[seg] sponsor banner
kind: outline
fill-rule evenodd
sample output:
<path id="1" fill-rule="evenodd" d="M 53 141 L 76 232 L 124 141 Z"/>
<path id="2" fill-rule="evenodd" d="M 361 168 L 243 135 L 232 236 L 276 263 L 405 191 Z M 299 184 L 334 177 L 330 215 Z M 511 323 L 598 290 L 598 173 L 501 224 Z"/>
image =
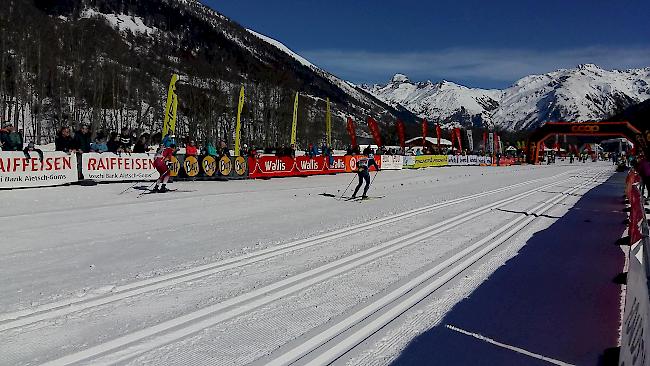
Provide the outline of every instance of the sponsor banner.
<path id="1" fill-rule="evenodd" d="M 176 156 L 171 156 L 168 161 L 167 164 L 168 168 L 169 166 L 170 176 L 175 177 L 177 177 L 179 174 L 181 166 L 180 162 Z"/>
<path id="2" fill-rule="evenodd" d="M 183 162 L 183 164 L 184 170 L 188 177 L 195 177 L 199 174 L 200 170 L 200 166 L 198 160 L 195 156 L 186 156 Z"/>
<path id="3" fill-rule="evenodd" d="M 348 156 L 344 156 L 345 160 L 346 167 L 345 171 L 348 172 L 356 172 L 357 170 L 357 163 L 360 159 L 367 158 L 367 157 L 363 155 L 358 155 L 352 156 L 346 155 Z M 379 156 L 375 155 L 375 160 L 380 167 L 381 169 L 381 160 Z M 374 166 L 370 166 L 370 171 L 374 171 L 376 170 Z"/>
<path id="4" fill-rule="evenodd" d="M 235 176 L 240 177 L 242 177 L 246 175 L 247 164 L 246 159 L 240 156 L 239 156 L 235 158 L 234 165 L 234 170 Z"/>
<path id="5" fill-rule="evenodd" d="M 447 160 L 448 158 L 448 165 L 453 166 L 460 166 L 479 165 L 479 157 L 475 155 L 448 155 Z"/>
<path id="6" fill-rule="evenodd" d="M 460 156 L 458 155 L 448 155 L 447 158 L 447 164 L 450 166 L 456 166 L 460 165 Z"/>
<path id="7" fill-rule="evenodd" d="M 144 153 L 122 154 L 118 155 L 113 153 L 83 153 L 81 160 L 81 173 L 85 179 L 103 182 L 118 181 L 137 181 L 156 180 L 159 175 L 153 164 L 153 155 Z"/>
<path id="8" fill-rule="evenodd" d="M 332 161 L 328 168 L 329 173 L 342 173 L 346 172 L 346 157 L 344 156 L 334 156 L 333 158 L 332 156 Z"/>
<path id="9" fill-rule="evenodd" d="M 255 178 L 289 176 L 294 175 L 293 173 L 295 162 L 291 157 L 271 157 L 249 158 L 249 165 L 250 169 L 249 176 Z"/>
<path id="10" fill-rule="evenodd" d="M 490 156 L 478 156 L 477 161 L 479 165 L 492 165 L 492 157 Z"/>
<path id="11" fill-rule="evenodd" d="M 502 166 L 507 166 L 514 165 L 516 161 L 515 158 L 507 157 L 500 157 L 499 160 L 499 165 Z"/>
<path id="12" fill-rule="evenodd" d="M 307 156 L 300 156 L 295 158 L 295 168 L 299 175 L 306 175 L 325 174 L 327 166 L 326 159 L 324 156 L 318 156 L 311 158 Z"/>
<path id="13" fill-rule="evenodd" d="M 418 156 L 408 157 L 408 163 L 412 162 L 412 165 L 405 165 L 405 167 L 413 169 L 425 168 L 429 167 L 433 167 L 448 166 L 448 156 L 444 155 L 421 155 L 423 156 Z"/>
<path id="14" fill-rule="evenodd" d="M 78 181 L 77 160 L 77 156 L 74 154 L 69 155 L 62 152 L 44 152 L 42 162 L 38 153 L 34 152 L 30 153 L 28 158 L 24 152 L 10 152 L 0 152 L 0 189 L 11 188 L 34 187 L 53 186 L 71 183 Z"/>
<path id="15" fill-rule="evenodd" d="M 228 156 L 224 156 L 219 159 L 218 171 L 219 169 L 219 174 L 223 176 L 228 176 L 231 174 L 232 170 L 232 161 Z"/>
<path id="16" fill-rule="evenodd" d="M 211 177 L 215 174 L 217 166 L 216 162 L 215 157 L 211 156 L 205 156 L 202 160 L 201 166 L 203 174 L 204 174 L 209 177 Z"/>
<path id="17" fill-rule="evenodd" d="M 403 157 L 400 155 L 382 155 L 380 159 L 379 164 L 382 170 L 401 170 L 403 167 Z"/>

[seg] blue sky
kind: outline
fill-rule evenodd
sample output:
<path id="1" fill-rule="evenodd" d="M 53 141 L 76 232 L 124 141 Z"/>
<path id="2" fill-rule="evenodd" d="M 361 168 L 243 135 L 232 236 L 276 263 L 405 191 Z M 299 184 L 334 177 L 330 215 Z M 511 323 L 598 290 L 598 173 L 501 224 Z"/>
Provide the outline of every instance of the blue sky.
<path id="1" fill-rule="evenodd" d="M 307 0 L 283 1 L 244 0 L 232 1 L 201 0 L 206 4 L 244 26 L 276 39 L 319 66 L 343 78 L 358 83 L 386 82 L 395 72 L 405 73 L 413 80 L 451 80 L 468 86 L 492 88 L 506 87 L 521 77 L 533 73 L 543 73 L 584 63 L 595 63 L 602 67 L 623 69 L 650 66 L 650 0 L 543 0 L 466 1 L 462 0 L 417 1 L 411 0 L 389 1 L 376 0 L 324 1 Z"/>

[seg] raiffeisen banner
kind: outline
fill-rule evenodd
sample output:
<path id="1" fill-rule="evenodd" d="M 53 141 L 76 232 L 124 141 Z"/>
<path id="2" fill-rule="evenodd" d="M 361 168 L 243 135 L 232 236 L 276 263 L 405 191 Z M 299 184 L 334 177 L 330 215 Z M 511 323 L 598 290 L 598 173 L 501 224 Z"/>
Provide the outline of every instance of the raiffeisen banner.
<path id="1" fill-rule="evenodd" d="M 147 154 L 123 154 L 119 155 L 112 153 L 87 153 L 82 155 L 82 162 L 81 173 L 85 179 L 100 181 L 113 181 L 154 180 L 158 178 L 158 173 L 153 164 L 153 155 Z"/>
<path id="2" fill-rule="evenodd" d="M 53 186 L 67 184 L 78 181 L 77 164 L 77 156 L 74 154 L 67 154 L 63 152 L 45 152 L 42 157 L 36 152 L 27 153 L 19 152 L 0 152 L 0 189 L 13 188 L 34 187 Z"/>

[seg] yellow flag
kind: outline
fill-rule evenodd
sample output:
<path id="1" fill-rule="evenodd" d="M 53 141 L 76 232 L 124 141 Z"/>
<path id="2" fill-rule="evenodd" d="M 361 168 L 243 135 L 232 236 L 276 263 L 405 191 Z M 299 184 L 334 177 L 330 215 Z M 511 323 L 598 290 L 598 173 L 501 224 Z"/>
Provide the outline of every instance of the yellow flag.
<path id="1" fill-rule="evenodd" d="M 175 134 L 175 125 L 177 117 L 177 112 L 178 98 L 176 94 L 176 83 L 180 77 L 176 74 L 173 73 L 169 88 L 167 101 L 166 104 L 164 121 L 163 128 L 163 138 L 168 134 Z"/>
<path id="2" fill-rule="evenodd" d="M 244 99 L 244 87 L 243 84 L 240 91 L 239 100 L 237 115 L 236 125 L 235 138 L 235 157 L 241 156 L 240 152 L 241 140 L 241 114 L 243 109 Z"/>
<path id="3" fill-rule="evenodd" d="M 332 143 L 331 138 L 331 117 L 330 104 L 330 100 L 331 99 L 327 98 L 326 120 L 326 127 L 327 143 L 328 147 L 331 147 Z"/>
<path id="4" fill-rule="evenodd" d="M 294 104 L 293 118 L 291 136 L 291 144 L 294 145 L 296 144 L 296 136 L 297 126 L 298 100 L 299 94 L 300 93 L 296 92 Z"/>

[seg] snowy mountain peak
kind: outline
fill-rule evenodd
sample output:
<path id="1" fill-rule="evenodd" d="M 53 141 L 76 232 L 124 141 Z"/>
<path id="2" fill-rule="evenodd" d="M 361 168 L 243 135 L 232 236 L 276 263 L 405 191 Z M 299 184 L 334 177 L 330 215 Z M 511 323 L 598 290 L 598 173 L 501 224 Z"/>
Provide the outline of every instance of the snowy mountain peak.
<path id="1" fill-rule="evenodd" d="M 603 70 L 598 66 L 594 64 L 590 63 L 585 63 L 587 64 L 581 64 L 577 66 L 578 69 L 583 70 Z"/>
<path id="2" fill-rule="evenodd" d="M 410 82 L 409 78 L 405 75 L 400 73 L 396 73 L 393 77 L 392 76 L 391 83 L 410 83 Z"/>
<path id="3" fill-rule="evenodd" d="M 583 121 L 604 119 L 631 105 L 650 99 L 650 67 L 623 71 L 603 69 L 594 64 L 582 64 L 570 69 L 561 69 L 545 74 L 527 76 L 517 81 L 510 87 L 503 90 L 490 90 L 468 87 L 444 80 L 437 83 L 421 82 L 414 84 L 401 74 L 397 74 L 388 84 L 383 85 L 363 86 L 368 91 L 392 106 L 401 105 L 420 117 L 449 124 L 471 126 L 494 125 L 513 130 L 535 128 L 549 121 Z"/>

